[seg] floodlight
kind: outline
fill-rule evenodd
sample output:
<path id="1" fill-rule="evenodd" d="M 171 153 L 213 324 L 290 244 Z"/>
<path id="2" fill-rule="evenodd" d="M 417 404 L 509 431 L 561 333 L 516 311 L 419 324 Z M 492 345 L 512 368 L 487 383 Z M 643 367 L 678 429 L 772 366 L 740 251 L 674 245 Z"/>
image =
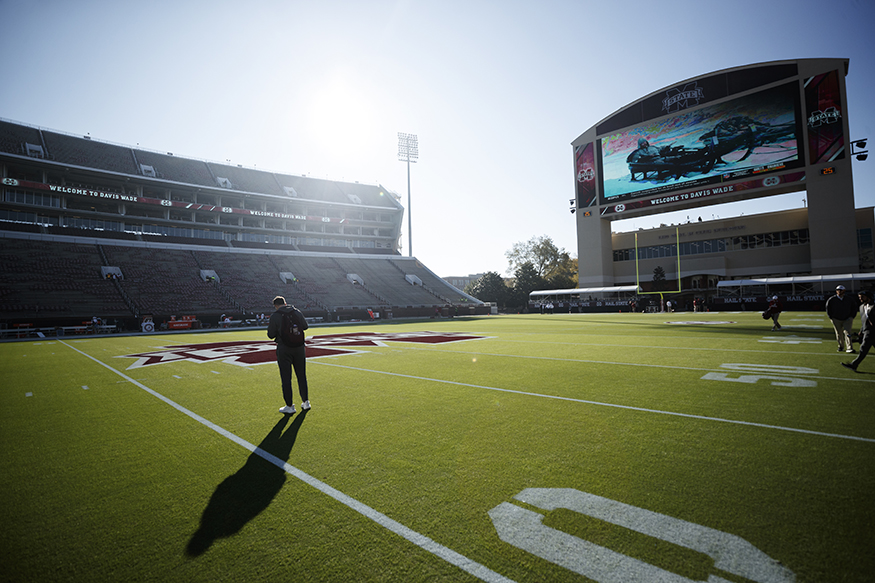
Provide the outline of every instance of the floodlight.
<path id="1" fill-rule="evenodd" d="M 410 162 L 416 163 L 418 156 L 418 140 L 417 135 L 398 132 L 398 157 L 399 161 L 406 161 L 408 174 L 408 206 L 407 210 L 408 216 L 408 248 L 409 256 L 412 257 L 412 219 L 410 185 Z"/>
<path id="2" fill-rule="evenodd" d="M 417 135 L 398 132 L 398 155 L 399 161 L 413 162 L 415 163 L 418 158 L 418 139 Z"/>

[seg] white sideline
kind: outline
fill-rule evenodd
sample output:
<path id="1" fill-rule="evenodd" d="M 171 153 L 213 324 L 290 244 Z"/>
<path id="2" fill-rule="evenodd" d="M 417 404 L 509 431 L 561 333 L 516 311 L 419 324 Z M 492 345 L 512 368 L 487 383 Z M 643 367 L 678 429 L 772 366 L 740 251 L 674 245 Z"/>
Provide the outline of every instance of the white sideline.
<path id="1" fill-rule="evenodd" d="M 336 364 L 315 360 L 311 364 L 315 364 L 372 373 L 454 385 L 529 396 L 559 400 L 650 413 L 740 425 L 820 436 L 875 443 L 875 439 L 794 428 L 751 422 L 689 414 L 608 403 L 509 389 L 500 388 L 432 378 L 382 371 Z"/>
<path id="2" fill-rule="evenodd" d="M 63 340 L 60 343 L 88 358 L 193 419 L 269 462 L 281 468 L 286 472 L 414 544 L 428 552 L 488 583 L 514 583 L 513 581 L 409 528 L 368 506 L 341 492 L 249 442 L 215 424 L 88 354 L 72 346 Z"/>

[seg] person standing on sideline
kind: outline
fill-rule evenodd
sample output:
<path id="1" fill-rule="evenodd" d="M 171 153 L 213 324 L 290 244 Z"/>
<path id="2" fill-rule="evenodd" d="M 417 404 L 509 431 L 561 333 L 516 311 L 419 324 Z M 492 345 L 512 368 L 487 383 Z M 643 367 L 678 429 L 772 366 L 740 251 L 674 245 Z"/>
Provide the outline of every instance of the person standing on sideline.
<path id="1" fill-rule="evenodd" d="M 782 310 L 780 302 L 777 295 L 776 295 L 769 299 L 768 315 L 773 319 L 773 326 L 772 331 L 781 330 L 781 327 L 778 321 L 779 316 Z"/>
<path id="2" fill-rule="evenodd" d="M 860 310 L 861 317 L 860 340 L 860 348 L 858 356 L 851 363 L 841 362 L 842 366 L 856 371 L 858 366 L 866 356 L 875 339 L 873 336 L 873 324 L 870 317 L 875 316 L 873 312 L 873 296 L 871 291 L 860 291 L 858 296 L 861 303 Z"/>
<path id="3" fill-rule="evenodd" d="M 286 405 L 278 410 L 283 414 L 294 414 L 296 410 L 293 401 L 291 372 L 293 367 L 298 384 L 298 388 L 302 401 L 301 409 L 305 411 L 309 410 L 311 406 L 308 397 L 308 386 L 306 374 L 306 355 L 304 343 L 304 332 L 308 327 L 306 320 L 301 312 L 293 306 L 288 306 L 283 296 L 276 296 L 273 301 L 275 311 L 270 318 L 267 331 L 268 338 L 276 340 L 276 355 L 280 374 L 283 397 Z M 284 319 L 288 321 L 287 330 L 283 330 Z"/>
<path id="4" fill-rule="evenodd" d="M 834 327 L 836 338 L 838 345 L 838 352 L 854 353 L 851 335 L 853 323 L 856 315 L 857 307 L 856 301 L 852 296 L 845 293 L 845 288 L 842 284 L 836 287 L 836 294 L 828 299 L 826 303 L 826 311 Z"/>

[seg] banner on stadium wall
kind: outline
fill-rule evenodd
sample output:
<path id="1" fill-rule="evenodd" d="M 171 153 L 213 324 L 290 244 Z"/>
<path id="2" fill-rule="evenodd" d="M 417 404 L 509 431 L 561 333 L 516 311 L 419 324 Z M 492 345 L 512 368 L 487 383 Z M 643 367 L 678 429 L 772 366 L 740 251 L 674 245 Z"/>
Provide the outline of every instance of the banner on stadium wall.
<path id="1" fill-rule="evenodd" d="M 675 192 L 655 196 L 642 200 L 636 200 L 604 207 L 601 212 L 602 216 L 620 214 L 626 211 L 659 206 L 702 198 L 729 194 L 762 187 L 774 187 L 785 184 L 790 184 L 805 181 L 805 172 L 794 172 L 779 176 L 771 176 L 725 185 L 718 185 L 681 192 Z M 730 174 L 727 178 L 731 178 Z"/>
<path id="2" fill-rule="evenodd" d="M 840 90 L 840 79 L 838 70 L 808 78 L 805 82 L 806 111 L 809 141 L 809 164 L 815 164 L 843 159 L 845 155 L 845 148 L 844 125 L 842 118 L 842 108 Z"/>
<path id="3" fill-rule="evenodd" d="M 330 223 L 348 223 L 347 219 L 262 211 L 184 202 L 138 196 L 130 194 L 123 194 L 83 188 L 55 185 L 7 178 L 2 180 L 3 186 L 17 187 L 45 191 L 53 193 L 87 197 L 113 201 L 146 204 L 193 211 L 224 213 L 269 218 L 288 219 Z"/>
<path id="4" fill-rule="evenodd" d="M 593 143 L 588 143 L 575 149 L 575 158 L 577 174 L 577 208 L 584 208 L 596 205 L 595 163 Z"/>

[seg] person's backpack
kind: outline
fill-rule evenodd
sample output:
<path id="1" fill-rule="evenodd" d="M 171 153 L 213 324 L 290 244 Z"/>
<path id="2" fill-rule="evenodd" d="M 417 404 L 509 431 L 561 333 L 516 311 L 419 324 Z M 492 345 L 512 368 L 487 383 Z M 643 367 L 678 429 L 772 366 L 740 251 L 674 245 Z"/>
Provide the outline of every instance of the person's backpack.
<path id="1" fill-rule="evenodd" d="M 295 317 L 295 310 L 286 312 L 282 312 L 282 323 L 280 331 L 280 336 L 283 343 L 288 346 L 293 347 L 303 346 L 305 339 L 303 329 Z"/>

